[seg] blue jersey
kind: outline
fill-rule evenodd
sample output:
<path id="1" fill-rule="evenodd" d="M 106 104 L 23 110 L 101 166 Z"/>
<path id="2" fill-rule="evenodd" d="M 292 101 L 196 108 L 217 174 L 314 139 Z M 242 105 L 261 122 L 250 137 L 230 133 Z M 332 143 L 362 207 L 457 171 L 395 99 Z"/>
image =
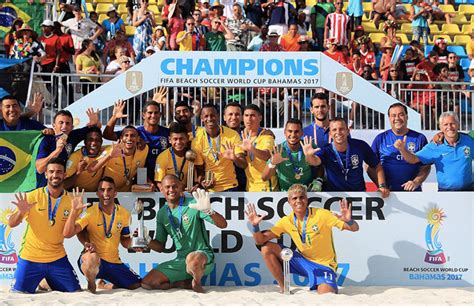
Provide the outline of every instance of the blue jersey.
<path id="1" fill-rule="evenodd" d="M 324 128 L 317 125 L 313 122 L 312 124 L 308 126 L 303 129 L 303 136 L 307 136 L 312 138 L 314 142 L 315 135 L 316 133 L 316 136 L 318 147 L 323 147 L 327 144 L 329 143 L 329 128 Z"/>
<path id="2" fill-rule="evenodd" d="M 14 131 L 33 130 L 42 130 L 46 128 L 44 125 L 39 122 L 38 121 L 26 118 L 20 118 L 18 124 L 15 126 L 7 126 L 7 125 L 3 119 L 0 119 L 0 131 Z"/>
<path id="3" fill-rule="evenodd" d="M 454 147 L 448 144 L 445 139 L 444 144 L 438 145 L 434 143 L 430 143 L 424 147 L 421 151 L 417 152 L 416 156 L 420 159 L 423 164 L 429 164 L 434 163 L 436 170 L 439 190 L 472 190 L 472 163 L 474 148 L 474 139 L 465 134 L 459 133 L 459 138 L 457 143 Z"/>
<path id="4" fill-rule="evenodd" d="M 374 168 L 378 165 L 379 161 L 377 157 L 368 144 L 361 140 L 352 138 L 348 138 L 348 146 L 346 152 L 341 153 L 336 151 L 332 143 L 325 146 L 315 154 L 321 159 L 327 175 L 327 181 L 324 187 L 324 191 L 365 191 L 365 184 L 363 172 L 363 162 Z"/>
<path id="5" fill-rule="evenodd" d="M 83 127 L 83 128 L 72 130 L 68 136 L 66 145 L 61 152 L 58 157 L 66 163 L 70 155 L 74 152 L 76 147 L 80 142 L 84 140 L 86 136 L 90 129 L 89 127 Z M 56 149 L 56 139 L 61 135 L 52 136 L 47 134 L 42 140 L 39 146 L 37 156 L 37 160 L 47 157 Z M 44 173 L 40 173 L 36 172 L 37 182 L 37 188 L 46 186 L 47 182 Z"/>
<path id="6" fill-rule="evenodd" d="M 416 177 L 421 167 L 421 163 L 415 164 L 409 164 L 403 159 L 401 153 L 393 145 L 397 139 L 402 140 L 404 136 L 398 136 L 394 134 L 392 130 L 388 130 L 377 135 L 372 144 L 372 149 L 379 159 L 383 167 L 387 186 L 392 191 L 404 191 L 404 189 L 401 185 Z M 427 143 L 427 139 L 423 134 L 410 130 L 406 133 L 407 139 L 407 150 L 414 154 L 422 149 Z M 421 185 L 416 190 L 421 192 Z"/>
<path id="7" fill-rule="evenodd" d="M 147 168 L 147 175 L 150 180 L 154 181 L 156 159 L 160 153 L 166 150 L 169 146 L 169 129 L 163 126 L 159 126 L 158 131 L 153 134 L 145 130 L 144 126 L 138 126 L 137 129 L 141 138 L 148 144 L 149 150 L 145 164 Z M 122 131 L 117 131 L 116 134 L 119 139 Z"/>

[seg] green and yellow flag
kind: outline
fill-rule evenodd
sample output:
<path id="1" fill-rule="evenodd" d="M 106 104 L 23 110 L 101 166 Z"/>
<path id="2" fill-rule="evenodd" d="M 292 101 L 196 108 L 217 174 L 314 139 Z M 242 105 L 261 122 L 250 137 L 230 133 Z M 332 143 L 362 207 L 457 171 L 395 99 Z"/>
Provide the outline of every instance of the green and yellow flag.
<path id="1" fill-rule="evenodd" d="M 41 131 L 8 131 L 4 132 L 0 132 L 0 193 L 26 192 L 36 188 L 36 157 L 40 142 L 43 136 Z"/>
<path id="2" fill-rule="evenodd" d="M 39 1 L 35 1 L 33 4 L 29 4 L 26 0 L 12 0 L 11 3 L 2 3 L 5 1 L 0 0 L 0 38 L 4 39 L 3 38 L 10 29 L 10 27 L 14 19 L 21 18 L 27 23 L 39 34 L 41 34 L 41 24 L 44 19 L 45 5 L 39 3 Z"/>

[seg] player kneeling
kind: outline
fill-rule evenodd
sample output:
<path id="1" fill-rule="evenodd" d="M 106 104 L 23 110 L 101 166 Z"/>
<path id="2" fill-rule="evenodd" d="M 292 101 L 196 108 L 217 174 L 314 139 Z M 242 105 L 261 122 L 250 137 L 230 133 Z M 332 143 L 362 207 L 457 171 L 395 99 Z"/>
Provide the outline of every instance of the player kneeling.
<path id="1" fill-rule="evenodd" d="M 356 231 L 360 228 L 357 223 L 352 220 L 351 205 L 344 199 L 340 201 L 340 209 L 341 215 L 335 216 L 330 211 L 320 208 L 308 207 L 308 200 L 306 186 L 295 184 L 288 189 L 288 200 L 293 212 L 279 220 L 269 231 L 260 231 L 259 224 L 265 216 L 261 216 L 256 213 L 254 204 L 248 204 L 246 212 L 247 217 L 252 226 L 253 236 L 257 245 L 261 247 L 261 252 L 267 266 L 277 282 L 282 292 L 284 288 L 284 280 L 282 268 L 282 260 L 279 254 L 285 246 L 268 241 L 279 237 L 284 233 L 289 234 L 297 249 L 293 251 L 293 256 L 289 262 L 290 272 L 302 276 L 308 277 L 310 282 L 310 290 L 317 290 L 318 294 L 329 293 L 337 293 L 336 274 L 337 265 L 335 252 L 332 239 L 332 227 L 336 227 L 342 230 Z"/>
<path id="2" fill-rule="evenodd" d="M 136 289 L 140 287 L 141 278 L 120 260 L 118 247 L 121 243 L 123 247 L 128 248 L 131 242 L 129 226 L 130 218 L 130 212 L 122 206 L 115 204 L 115 198 L 117 194 L 114 181 L 112 178 L 106 176 L 99 180 L 97 194 L 100 203 L 89 206 L 84 214 L 80 214 L 87 205 L 83 203 L 83 190 L 81 194 L 78 189 L 73 191 L 72 210 L 64 228 L 64 237 L 69 238 L 79 233 L 81 242 L 83 243 L 85 248 L 80 257 L 78 263 L 80 270 L 85 276 L 88 282 L 88 289 L 92 292 L 96 292 L 96 286 L 95 282 L 96 278 L 103 279 L 113 284 L 114 288 Z"/>

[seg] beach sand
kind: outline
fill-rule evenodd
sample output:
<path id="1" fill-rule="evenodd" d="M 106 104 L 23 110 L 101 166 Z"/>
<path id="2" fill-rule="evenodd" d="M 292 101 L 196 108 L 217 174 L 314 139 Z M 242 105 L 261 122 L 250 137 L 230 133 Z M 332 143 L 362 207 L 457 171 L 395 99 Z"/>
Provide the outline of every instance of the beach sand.
<path id="1" fill-rule="evenodd" d="M 7 287 L 2 287 L 2 292 L 0 300 L 0 305 L 135 305 L 233 305 L 332 305 L 336 304 L 351 305 L 381 305 L 385 304 L 402 305 L 474 305 L 474 288 L 436 288 L 414 287 L 384 287 L 380 286 L 366 287 L 341 287 L 339 295 L 329 294 L 320 296 L 304 287 L 292 287 L 292 295 L 286 296 L 278 293 L 275 286 L 244 287 L 206 287 L 207 293 L 199 294 L 189 290 L 149 291 L 142 289 L 132 291 L 126 290 L 99 290 L 97 294 L 92 294 L 86 291 L 74 293 L 62 293 L 56 292 L 38 293 L 33 295 L 27 294 L 9 293 Z"/>

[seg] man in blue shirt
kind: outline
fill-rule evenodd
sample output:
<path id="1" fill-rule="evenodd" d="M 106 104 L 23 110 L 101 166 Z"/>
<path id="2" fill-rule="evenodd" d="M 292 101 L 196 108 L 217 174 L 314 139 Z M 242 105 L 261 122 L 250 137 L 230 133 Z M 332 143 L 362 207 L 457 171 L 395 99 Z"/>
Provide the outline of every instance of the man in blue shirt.
<path id="1" fill-rule="evenodd" d="M 407 139 L 406 135 L 402 140 L 399 139 L 393 144 L 400 152 L 405 160 L 412 164 L 420 162 L 424 164 L 429 164 L 434 163 L 436 169 L 439 191 L 474 191 L 472 177 L 472 160 L 474 152 L 474 140 L 470 136 L 458 132 L 459 128 L 459 120 L 457 116 L 454 112 L 445 112 L 440 115 L 439 122 L 441 131 L 444 137 L 443 143 L 439 145 L 432 142 L 427 145 L 420 151 L 414 154 L 406 148 Z"/>
<path id="2" fill-rule="evenodd" d="M 329 143 L 329 111 L 330 109 L 328 95 L 322 92 L 319 92 L 314 95 L 311 100 L 311 111 L 314 117 L 314 121 L 311 125 L 307 126 L 303 129 L 303 134 L 308 137 L 312 137 L 313 140 L 316 139 L 316 143 L 320 148 Z"/>
<path id="3" fill-rule="evenodd" d="M 43 96 L 39 93 L 35 93 L 33 102 L 29 106 L 30 109 L 33 105 L 35 109 L 31 109 L 26 113 L 22 115 L 20 105 L 17 99 L 13 96 L 9 95 L 5 96 L 0 99 L 2 119 L 0 119 L 0 131 L 11 131 L 34 130 L 44 130 L 47 128 L 42 124 L 35 120 L 29 119 L 29 117 L 36 115 L 39 110 L 41 109 L 42 105 Z M 47 130 L 45 132 L 47 135 Z"/>
<path id="4" fill-rule="evenodd" d="M 331 144 L 327 144 L 321 148 L 314 148 L 310 137 L 304 137 L 303 150 L 308 164 L 315 166 L 323 165 L 326 171 L 327 179 L 322 189 L 326 191 L 366 191 L 363 173 L 363 161 L 376 172 L 378 186 L 378 190 L 384 198 L 389 196 L 390 192 L 385 183 L 385 178 L 383 169 L 377 157 L 368 144 L 361 140 L 352 138 L 348 138 L 349 130 L 345 121 L 341 118 L 336 118 L 330 122 L 330 135 L 333 141 Z"/>
<path id="5" fill-rule="evenodd" d="M 152 100 L 147 102 L 143 108 L 142 117 L 144 121 L 144 125 L 137 127 L 140 136 L 147 145 L 148 143 L 149 151 L 146 161 L 147 172 L 147 176 L 150 181 L 154 181 L 154 176 L 156 160 L 158 155 L 169 147 L 169 129 L 160 125 L 159 123 L 161 115 L 159 103 Z M 120 100 L 115 103 L 112 116 L 109 120 L 104 130 L 103 135 L 105 139 L 116 141 L 120 137 L 122 130 L 114 132 L 114 128 L 117 120 L 122 118 L 126 118 L 128 116 L 124 113 L 125 105 L 125 101 Z"/>
<path id="6" fill-rule="evenodd" d="M 387 187 L 392 191 L 421 191 L 421 185 L 427 177 L 430 171 L 431 165 L 422 165 L 421 163 L 411 164 L 405 161 L 400 154 L 399 150 L 394 147 L 395 140 L 402 139 L 405 135 L 407 138 L 407 150 L 413 153 L 420 151 L 427 143 L 426 137 L 422 134 L 412 130 L 408 129 L 407 124 L 408 120 L 407 107 L 401 103 L 396 103 L 389 106 L 388 113 L 391 129 L 383 132 L 376 136 L 372 144 L 372 149 L 378 157 L 381 162 L 385 175 Z M 367 171 L 373 181 L 376 181 L 375 174 L 371 171 Z"/>
<path id="7" fill-rule="evenodd" d="M 65 163 L 78 144 L 85 139 L 90 127 L 98 126 L 100 127 L 98 112 L 94 112 L 91 108 L 86 111 L 89 118 L 89 121 L 85 127 L 73 130 L 73 116 L 68 110 L 61 110 L 53 117 L 53 128 L 55 135 L 48 135 L 44 137 L 39 146 L 36 162 L 37 180 L 37 188 L 45 186 L 47 182 L 44 173 L 45 172 L 47 163 L 54 158 L 60 158 Z"/>

